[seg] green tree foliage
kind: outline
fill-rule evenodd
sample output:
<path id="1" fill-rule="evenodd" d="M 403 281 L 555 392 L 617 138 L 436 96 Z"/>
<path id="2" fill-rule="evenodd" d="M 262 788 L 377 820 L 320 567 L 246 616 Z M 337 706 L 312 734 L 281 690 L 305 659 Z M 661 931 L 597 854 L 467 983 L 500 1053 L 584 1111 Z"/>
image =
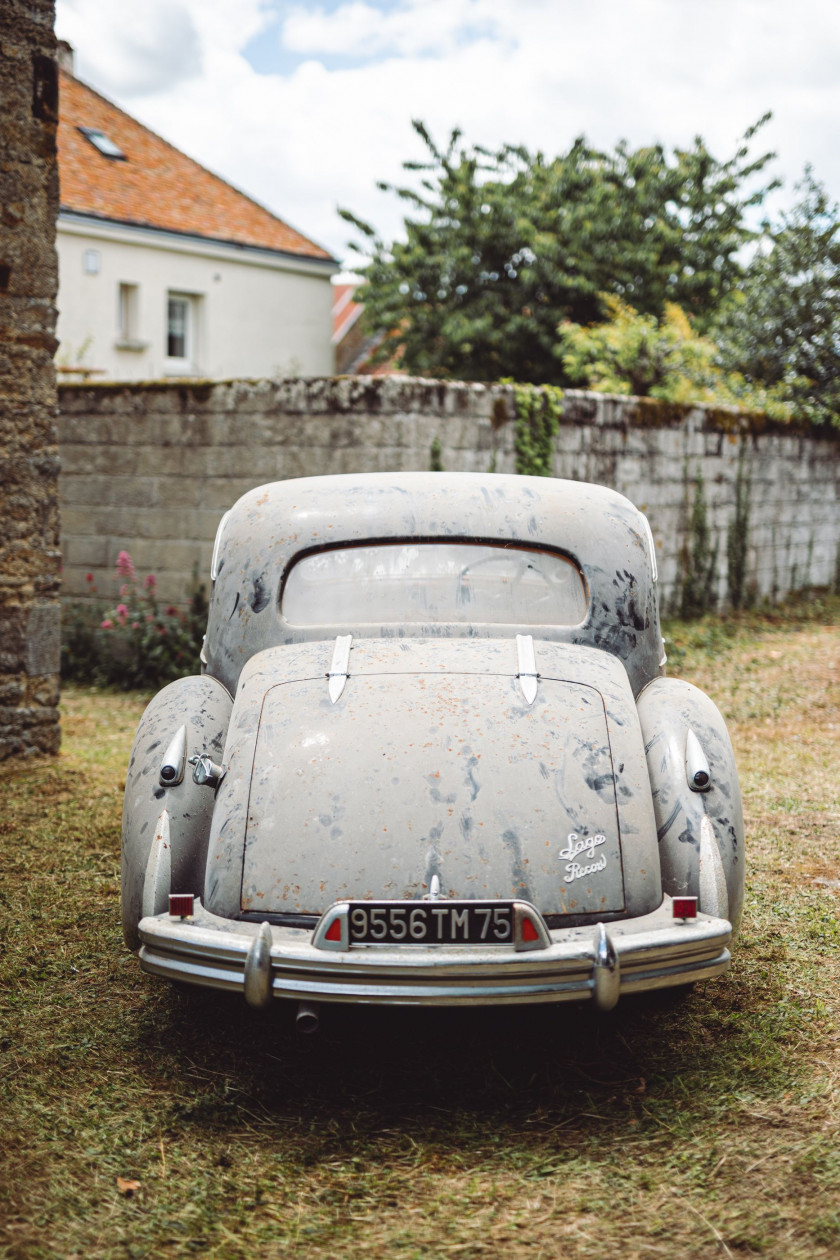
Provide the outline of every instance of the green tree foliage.
<path id="1" fill-rule="evenodd" d="M 773 154 L 750 158 L 749 146 L 762 118 L 727 161 L 715 159 L 699 136 L 690 148 L 669 153 L 660 145 L 631 150 L 622 142 L 611 154 L 596 150 L 581 137 L 563 154 L 550 160 L 523 147 L 504 146 L 498 151 L 460 147 L 461 133 L 453 130 L 446 150 L 438 148 L 421 122 L 413 123 L 430 153 L 427 162 L 404 164 L 408 171 L 421 173 L 419 187 L 379 184 L 406 203 L 405 239 L 388 245 L 371 226 L 347 211 L 340 212 L 362 235 L 353 247 L 367 255 L 362 295 L 371 328 L 386 334 L 377 356 L 382 360 L 401 346 L 401 365 L 415 373 L 480 380 L 508 377 L 539 383 L 566 383 L 562 360 L 555 355 L 556 328 L 563 319 L 583 326 L 603 318 L 603 293 L 617 296 L 643 314 L 662 315 L 667 301 L 680 304 L 704 330 L 741 274 L 737 253 L 750 237 L 744 211 L 760 202 L 770 186 L 752 187 Z"/>
<path id="2" fill-rule="evenodd" d="M 725 362 L 743 372 L 748 381 L 768 388 L 786 399 L 792 412 L 815 423 L 831 422 L 840 425 L 840 223 L 837 205 L 831 203 L 824 189 L 808 168 L 798 188 L 802 197 L 790 212 L 784 213 L 775 227 L 765 222 L 765 241 L 747 271 L 741 287 L 725 309 L 717 334 Z"/>
<path id="3" fill-rule="evenodd" d="M 602 323 L 585 327 L 565 321 L 558 329 L 558 352 L 570 382 L 599 391 L 646 396 L 674 402 L 732 401 L 724 375 L 717 362 L 719 353 L 715 342 L 695 333 L 681 307 L 668 302 L 661 320 L 652 315 L 644 315 L 614 296 L 605 295 L 604 302 L 608 319 Z"/>
<path id="4" fill-rule="evenodd" d="M 697 333 L 682 308 L 673 303 L 666 303 L 663 318 L 642 314 L 612 295 L 603 295 L 607 319 L 602 323 L 585 327 L 567 322 L 559 325 L 557 351 L 570 383 L 603 392 L 629 394 L 683 404 L 706 403 L 768 411 L 786 418 L 787 412 L 776 392 L 746 382 L 739 373 L 724 370 L 716 341 Z"/>

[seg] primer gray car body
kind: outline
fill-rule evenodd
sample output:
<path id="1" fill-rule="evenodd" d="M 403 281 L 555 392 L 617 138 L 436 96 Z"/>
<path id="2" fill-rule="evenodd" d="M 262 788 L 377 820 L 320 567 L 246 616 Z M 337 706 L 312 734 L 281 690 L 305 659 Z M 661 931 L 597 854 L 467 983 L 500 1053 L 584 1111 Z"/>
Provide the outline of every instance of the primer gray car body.
<path id="1" fill-rule="evenodd" d="M 665 677 L 652 536 L 644 516 L 624 497 L 599 486 L 549 479 L 477 474 L 412 473 L 312 478 L 270 484 L 247 493 L 223 519 L 217 535 L 203 675 L 170 684 L 152 701 L 139 726 L 128 771 L 123 822 L 123 920 L 125 939 L 149 973 L 241 993 L 257 1007 L 279 997 L 299 1000 L 445 1004 L 547 1002 L 589 998 L 606 1010 L 624 993 L 691 982 L 726 971 L 743 900 L 745 836 L 733 752 L 720 713 L 697 687 Z"/>

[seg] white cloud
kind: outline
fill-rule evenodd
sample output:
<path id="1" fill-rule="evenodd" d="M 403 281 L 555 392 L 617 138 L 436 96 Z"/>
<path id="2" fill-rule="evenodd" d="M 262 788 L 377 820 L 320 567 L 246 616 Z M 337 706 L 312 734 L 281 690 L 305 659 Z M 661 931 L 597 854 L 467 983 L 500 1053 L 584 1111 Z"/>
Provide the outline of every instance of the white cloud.
<path id="1" fill-rule="evenodd" d="M 82 78 L 88 66 L 102 89 L 126 97 L 167 91 L 173 83 L 199 76 L 202 68 L 201 47 L 198 33 L 187 3 L 178 3 L 171 0 L 146 0 L 142 6 L 104 7 L 100 0 L 58 0 L 57 18 L 58 32 L 78 49 L 78 70 Z"/>
<path id="2" fill-rule="evenodd" d="M 348 231 L 335 214 L 336 203 L 347 206 L 390 235 L 398 231 L 403 210 L 395 198 L 376 192 L 375 180 L 400 181 L 402 159 L 422 157 L 422 145 L 409 126 L 412 116 L 424 119 L 441 144 L 457 124 L 467 140 L 494 146 L 509 141 L 556 154 L 581 133 L 609 148 L 622 136 L 636 146 L 653 141 L 688 145 L 699 132 L 717 156 L 730 156 L 742 131 L 769 107 L 776 118 L 755 143 L 780 150 L 779 168 L 792 184 L 808 160 L 836 198 L 840 195 L 840 158 L 833 138 L 840 112 L 840 7 L 831 0 L 800 0 L 795 11 L 788 0 L 708 0 L 701 6 L 680 0 L 458 0 L 349 1 L 328 9 L 272 0 L 148 0 L 135 14 L 116 0 L 58 0 L 58 30 L 77 46 L 79 73 L 187 152 L 257 198 L 313 238 L 342 254 Z M 258 34 L 276 41 L 278 73 L 257 74 L 242 54 Z"/>
<path id="3" fill-rule="evenodd" d="M 56 29 L 59 37 L 67 39 L 75 47 L 78 74 L 124 101 L 141 95 L 166 95 L 174 86 L 207 74 L 204 57 L 215 49 L 240 49 L 271 20 L 270 0 L 144 0 L 138 4 L 127 4 L 122 0 L 56 0 Z"/>
<path id="4" fill-rule="evenodd" d="M 496 30 L 499 26 L 486 0 L 426 0 L 421 4 L 409 1 L 384 10 L 360 0 L 353 0 L 330 12 L 297 3 L 286 15 L 282 27 L 282 42 L 287 49 L 304 55 L 339 56 L 369 60 L 384 55 L 416 56 L 433 54 L 443 56 L 451 54 L 463 39 Z"/>

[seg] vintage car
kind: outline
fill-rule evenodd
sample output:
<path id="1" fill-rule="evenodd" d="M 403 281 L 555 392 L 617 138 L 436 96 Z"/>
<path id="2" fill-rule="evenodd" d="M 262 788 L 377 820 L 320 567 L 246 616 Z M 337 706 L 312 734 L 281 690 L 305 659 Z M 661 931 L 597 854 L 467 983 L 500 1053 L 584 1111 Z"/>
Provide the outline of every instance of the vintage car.
<path id="1" fill-rule="evenodd" d="M 122 843 L 122 913 L 125 939 L 150 974 L 241 993 L 258 1008 L 276 997 L 298 1000 L 302 1027 L 315 1026 L 318 1002 L 429 1004 L 545 1003 L 587 998 L 606 1011 L 624 994 L 689 983 L 725 972 L 742 911 L 745 837 L 735 760 L 722 717 L 703 691 L 667 676 L 657 607 L 655 547 L 647 520 L 625 497 L 600 486 L 547 478 L 433 472 L 329 476 L 285 481 L 251 490 L 223 517 L 216 536 L 202 674 L 172 682 L 150 703 L 139 725 L 127 774 Z"/>

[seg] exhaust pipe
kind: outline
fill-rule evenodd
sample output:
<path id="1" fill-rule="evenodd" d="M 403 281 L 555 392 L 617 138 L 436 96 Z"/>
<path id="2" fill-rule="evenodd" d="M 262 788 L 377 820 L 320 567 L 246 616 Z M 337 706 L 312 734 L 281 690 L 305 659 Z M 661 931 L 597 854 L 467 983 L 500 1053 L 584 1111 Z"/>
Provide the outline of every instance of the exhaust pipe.
<path id="1" fill-rule="evenodd" d="M 319 1026 L 320 1014 L 318 1005 L 302 1001 L 298 1006 L 296 1017 L 296 1029 L 300 1033 L 309 1035 L 315 1033 Z"/>

